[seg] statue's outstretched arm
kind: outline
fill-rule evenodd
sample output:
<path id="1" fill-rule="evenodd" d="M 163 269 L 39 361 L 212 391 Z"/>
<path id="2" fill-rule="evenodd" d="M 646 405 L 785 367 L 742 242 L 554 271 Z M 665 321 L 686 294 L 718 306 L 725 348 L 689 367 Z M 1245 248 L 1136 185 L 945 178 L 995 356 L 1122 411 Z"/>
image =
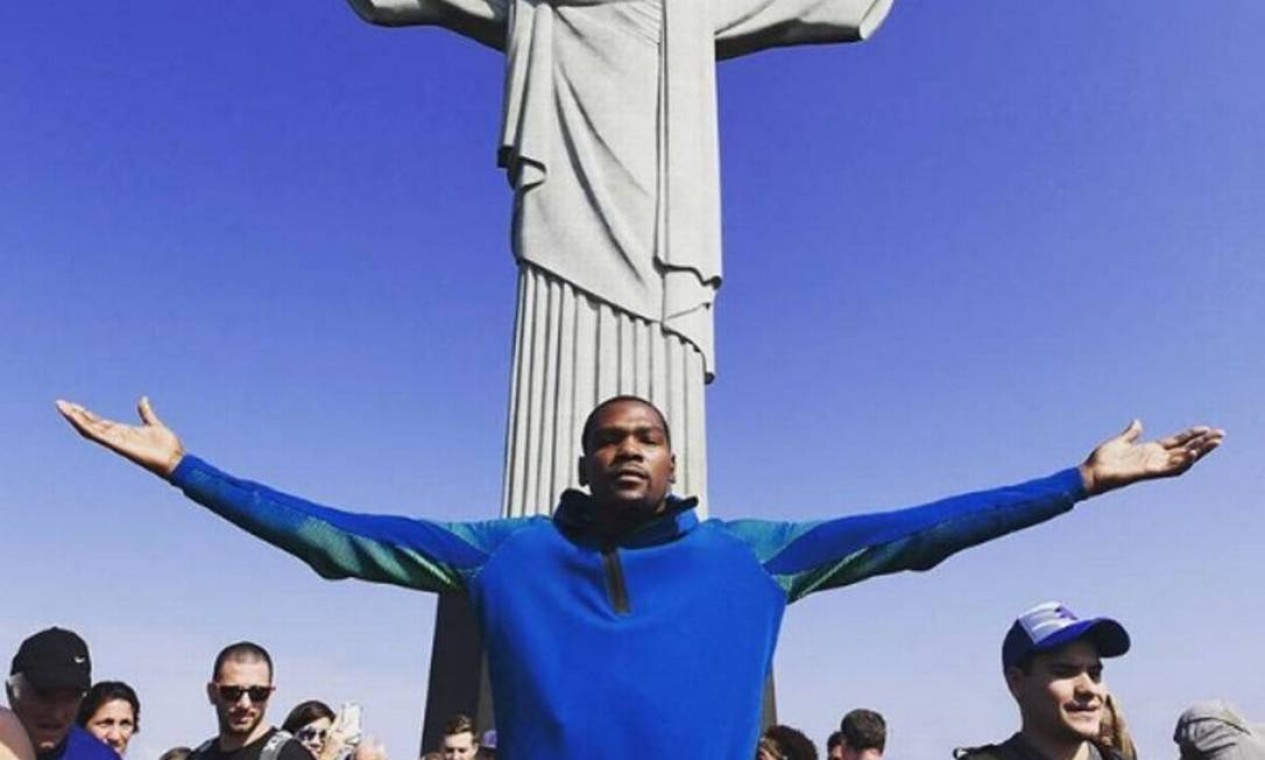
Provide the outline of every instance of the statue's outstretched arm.
<path id="1" fill-rule="evenodd" d="M 361 18 L 372 24 L 391 27 L 419 25 L 442 26 L 498 50 L 504 50 L 506 45 L 510 0 L 347 0 Z"/>
<path id="2" fill-rule="evenodd" d="M 728 58 L 780 46 L 850 42 L 867 39 L 884 21 L 894 0 L 716 0 L 712 5 L 717 57 Z"/>

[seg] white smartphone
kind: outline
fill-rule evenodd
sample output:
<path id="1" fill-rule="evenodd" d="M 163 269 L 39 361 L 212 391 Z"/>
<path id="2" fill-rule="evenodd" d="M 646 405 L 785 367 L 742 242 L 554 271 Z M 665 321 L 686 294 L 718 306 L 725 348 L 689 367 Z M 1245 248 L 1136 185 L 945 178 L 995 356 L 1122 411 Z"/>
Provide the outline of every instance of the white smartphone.
<path id="1" fill-rule="evenodd" d="M 338 721 L 348 746 L 355 747 L 360 741 L 362 732 L 361 723 L 361 706 L 354 702 L 344 702 L 339 713 Z"/>

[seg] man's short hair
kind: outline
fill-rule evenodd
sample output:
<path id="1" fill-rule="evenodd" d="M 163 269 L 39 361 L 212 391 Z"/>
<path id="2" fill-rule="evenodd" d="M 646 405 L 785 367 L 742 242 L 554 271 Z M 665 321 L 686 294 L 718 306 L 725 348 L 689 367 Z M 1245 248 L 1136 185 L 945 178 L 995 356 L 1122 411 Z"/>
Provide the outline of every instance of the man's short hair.
<path id="1" fill-rule="evenodd" d="M 830 734 L 827 740 L 826 745 L 828 751 L 843 745 L 844 739 L 841 731 L 835 731 Z"/>
<path id="2" fill-rule="evenodd" d="M 456 714 L 450 718 L 445 724 L 444 729 L 444 736 L 452 736 L 464 733 L 469 733 L 477 739 L 477 734 L 473 720 L 468 716 L 464 714 Z"/>
<path id="3" fill-rule="evenodd" d="M 220 651 L 214 662 L 212 676 L 212 680 L 217 679 L 224 664 L 229 661 L 237 661 L 250 662 L 262 660 L 267 665 L 270 682 L 274 673 L 272 660 L 268 652 L 260 645 L 247 641 L 241 641 L 229 645 Z"/>
<path id="4" fill-rule="evenodd" d="M 886 726 L 885 721 L 881 714 L 875 711 L 866 709 L 854 709 L 845 715 L 841 720 L 840 731 L 848 748 L 857 751 L 873 749 L 881 753 L 885 750 L 886 734 Z"/>
<path id="5" fill-rule="evenodd" d="M 786 760 L 817 760 L 818 756 L 816 748 L 812 741 L 802 732 L 792 727 L 780 724 L 769 727 L 764 733 L 762 739 L 770 741 L 772 745 L 771 749 L 773 754 Z"/>
<path id="6" fill-rule="evenodd" d="M 610 406 L 619 403 L 630 402 L 642 404 L 654 411 L 661 423 L 664 431 L 665 438 L 670 448 L 671 444 L 671 433 L 665 416 L 659 408 L 649 401 L 641 397 L 633 395 L 619 395 L 603 401 L 595 407 L 585 420 L 581 435 L 581 448 L 584 453 L 589 452 L 589 440 L 593 432 L 596 421 L 601 412 Z"/>

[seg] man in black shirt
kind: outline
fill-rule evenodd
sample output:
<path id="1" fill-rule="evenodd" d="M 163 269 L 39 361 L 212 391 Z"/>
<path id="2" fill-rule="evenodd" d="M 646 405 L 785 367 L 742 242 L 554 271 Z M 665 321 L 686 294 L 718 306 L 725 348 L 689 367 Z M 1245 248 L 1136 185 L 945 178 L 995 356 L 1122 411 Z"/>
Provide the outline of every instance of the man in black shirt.
<path id="1" fill-rule="evenodd" d="M 207 697 L 216 710 L 219 734 L 194 750 L 191 760 L 312 760 L 310 753 L 299 743 L 286 734 L 264 722 L 267 704 L 274 691 L 272 661 L 265 649 L 251 642 L 240 642 L 229 646 L 220 652 L 215 661 L 212 680 L 207 685 Z"/>

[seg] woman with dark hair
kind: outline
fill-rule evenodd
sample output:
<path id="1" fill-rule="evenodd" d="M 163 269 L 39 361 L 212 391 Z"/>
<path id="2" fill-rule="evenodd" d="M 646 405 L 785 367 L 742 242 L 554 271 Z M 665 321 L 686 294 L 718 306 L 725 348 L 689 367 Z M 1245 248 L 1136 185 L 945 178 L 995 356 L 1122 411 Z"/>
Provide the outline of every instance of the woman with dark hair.
<path id="1" fill-rule="evenodd" d="M 320 758 L 336 716 L 329 706 L 319 700 L 309 700 L 299 704 L 291 710 L 282 725 L 282 729 L 292 735 L 316 758 Z"/>
<path id="2" fill-rule="evenodd" d="M 126 683 L 118 681 L 103 681 L 93 685 L 81 703 L 76 722 L 94 736 L 114 749 L 120 756 L 124 755 L 131 738 L 139 730 L 140 704 L 136 692 Z"/>

